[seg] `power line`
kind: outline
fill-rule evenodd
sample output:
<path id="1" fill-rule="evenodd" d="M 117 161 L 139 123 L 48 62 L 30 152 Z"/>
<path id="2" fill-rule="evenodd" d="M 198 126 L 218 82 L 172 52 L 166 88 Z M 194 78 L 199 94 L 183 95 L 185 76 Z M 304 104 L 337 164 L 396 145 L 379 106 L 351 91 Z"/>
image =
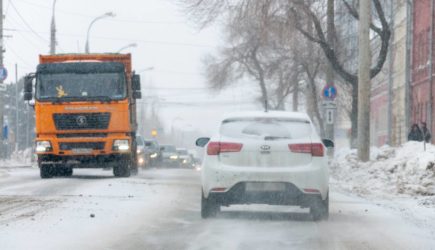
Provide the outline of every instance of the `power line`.
<path id="1" fill-rule="evenodd" d="M 23 62 L 25 66 L 26 65 L 27 68 L 28 66 L 28 69 L 32 69 L 33 67 L 33 66 L 20 56 L 16 51 L 12 49 L 13 48 L 9 46 L 8 49 L 9 50 L 20 60 L 21 60 L 22 64 Z"/>
<path id="2" fill-rule="evenodd" d="M 47 40 L 41 36 L 35 31 L 33 29 L 22 16 L 19 12 L 11 0 L 9 3 L 12 8 L 13 8 L 16 13 L 20 18 L 22 21 L 33 34 L 42 40 L 46 42 L 48 42 L 48 40 Z"/>
<path id="3" fill-rule="evenodd" d="M 106 37 L 98 36 L 93 36 L 93 39 L 107 40 L 118 41 L 134 41 L 138 43 L 143 43 L 163 45 L 181 46 L 194 47 L 202 47 L 213 48 L 217 48 L 217 46 L 213 45 L 200 44 L 188 43 L 177 42 L 165 41 L 156 41 L 139 39 L 131 38 Z M 85 36 L 83 35 L 73 34 L 57 33 L 58 36 L 68 37 L 85 38 Z M 33 32 L 31 33 L 35 32 L 31 30 L 16 29 L 12 28 L 16 32 Z M 48 34 L 48 32 L 38 32 L 41 34 Z"/>
<path id="4" fill-rule="evenodd" d="M 20 32 L 15 32 L 16 31 L 18 30 L 15 29 L 5 29 L 3 30 L 8 30 L 13 31 L 16 33 L 23 38 L 23 40 L 27 41 L 28 43 L 29 44 L 39 51 L 40 51 L 40 47 L 39 49 L 36 44 L 32 41 L 34 40 L 30 40 Z M 8 21 L 14 23 L 19 23 L 14 19 L 11 17 L 13 16 L 9 16 L 8 19 Z"/>
<path id="5" fill-rule="evenodd" d="M 115 19 L 108 20 L 106 21 L 117 22 L 133 23 L 146 24 L 165 24 L 169 25 L 178 24 L 184 24 L 181 22 L 159 21 L 150 21 L 136 20 L 124 19 L 120 19 Z M 84 18 L 95 18 L 95 16 L 86 15 L 81 13 L 69 11 L 68 10 L 60 9 L 56 8 L 56 11 L 59 12 L 70 15 L 77 16 Z M 45 5 L 33 3 L 21 0 L 22 3 L 30 5 L 44 9 L 50 10 L 53 8 L 52 7 Z"/>

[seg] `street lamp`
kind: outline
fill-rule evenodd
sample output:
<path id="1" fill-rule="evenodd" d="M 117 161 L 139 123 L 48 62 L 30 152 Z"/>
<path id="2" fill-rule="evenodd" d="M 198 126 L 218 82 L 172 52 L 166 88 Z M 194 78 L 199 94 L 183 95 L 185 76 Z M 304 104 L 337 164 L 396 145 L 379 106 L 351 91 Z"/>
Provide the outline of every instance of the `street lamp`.
<path id="1" fill-rule="evenodd" d="M 55 18 L 55 10 L 56 0 L 53 0 L 52 11 L 51 29 L 50 36 L 50 54 L 52 55 L 56 53 L 56 35 Z"/>
<path id="2" fill-rule="evenodd" d="M 95 18 L 90 24 L 88 28 L 86 42 L 85 49 L 85 53 L 90 53 L 89 44 L 89 39 L 90 31 L 92 27 L 93 24 L 97 21 L 107 17 L 115 17 L 115 14 L 112 12 L 108 12 L 104 14 Z"/>
<path id="3" fill-rule="evenodd" d="M 126 49 L 129 48 L 137 47 L 137 44 L 136 43 L 133 43 L 129 44 L 121 48 L 116 52 L 118 53 L 122 52 L 121 51 Z"/>
<path id="4" fill-rule="evenodd" d="M 152 66 L 150 67 L 136 71 L 138 72 L 135 73 L 139 74 L 147 71 L 151 71 L 154 70 L 154 67 Z"/>

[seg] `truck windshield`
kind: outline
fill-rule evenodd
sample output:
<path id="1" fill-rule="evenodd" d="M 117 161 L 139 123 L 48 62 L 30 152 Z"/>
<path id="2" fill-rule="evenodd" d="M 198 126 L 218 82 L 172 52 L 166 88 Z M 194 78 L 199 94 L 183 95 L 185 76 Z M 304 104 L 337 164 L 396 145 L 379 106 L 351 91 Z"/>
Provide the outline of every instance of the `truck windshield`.
<path id="1" fill-rule="evenodd" d="M 123 73 L 112 73 L 84 73 L 80 74 L 74 73 L 60 73 L 50 74 L 42 73 L 37 76 L 36 96 L 38 100 L 44 100 L 48 101 L 55 100 L 118 100 L 126 98 L 126 87 L 124 75 Z"/>

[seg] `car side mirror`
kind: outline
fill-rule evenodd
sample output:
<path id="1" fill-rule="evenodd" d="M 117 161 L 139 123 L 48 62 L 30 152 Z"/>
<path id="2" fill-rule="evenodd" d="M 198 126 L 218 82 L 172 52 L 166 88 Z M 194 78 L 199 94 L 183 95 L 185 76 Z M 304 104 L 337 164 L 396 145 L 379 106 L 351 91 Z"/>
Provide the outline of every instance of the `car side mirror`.
<path id="1" fill-rule="evenodd" d="M 35 75 L 33 74 L 29 74 L 24 77 L 24 94 L 23 98 L 25 101 L 29 101 L 32 100 L 33 96 L 33 80 L 35 77 Z"/>
<path id="2" fill-rule="evenodd" d="M 322 141 L 325 146 L 325 147 L 329 148 L 333 148 L 335 146 L 333 141 L 328 139 L 323 139 Z"/>
<path id="3" fill-rule="evenodd" d="M 199 137 L 196 141 L 196 146 L 200 147 L 204 147 L 210 140 L 210 138 L 204 137 L 200 138 Z"/>

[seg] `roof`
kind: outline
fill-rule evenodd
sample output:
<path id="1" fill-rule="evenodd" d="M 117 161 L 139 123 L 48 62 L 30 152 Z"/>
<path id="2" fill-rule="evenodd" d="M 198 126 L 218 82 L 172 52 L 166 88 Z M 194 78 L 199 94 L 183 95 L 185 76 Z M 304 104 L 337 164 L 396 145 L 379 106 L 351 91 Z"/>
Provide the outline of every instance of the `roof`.
<path id="1" fill-rule="evenodd" d="M 267 112 L 261 111 L 246 111 L 244 112 L 233 112 L 225 114 L 222 119 L 223 120 L 231 118 L 247 118 L 254 117 L 275 118 L 289 118 L 305 120 L 310 121 L 310 120 L 309 116 L 305 113 L 301 112 L 297 112 L 277 111 L 271 111 Z"/>

